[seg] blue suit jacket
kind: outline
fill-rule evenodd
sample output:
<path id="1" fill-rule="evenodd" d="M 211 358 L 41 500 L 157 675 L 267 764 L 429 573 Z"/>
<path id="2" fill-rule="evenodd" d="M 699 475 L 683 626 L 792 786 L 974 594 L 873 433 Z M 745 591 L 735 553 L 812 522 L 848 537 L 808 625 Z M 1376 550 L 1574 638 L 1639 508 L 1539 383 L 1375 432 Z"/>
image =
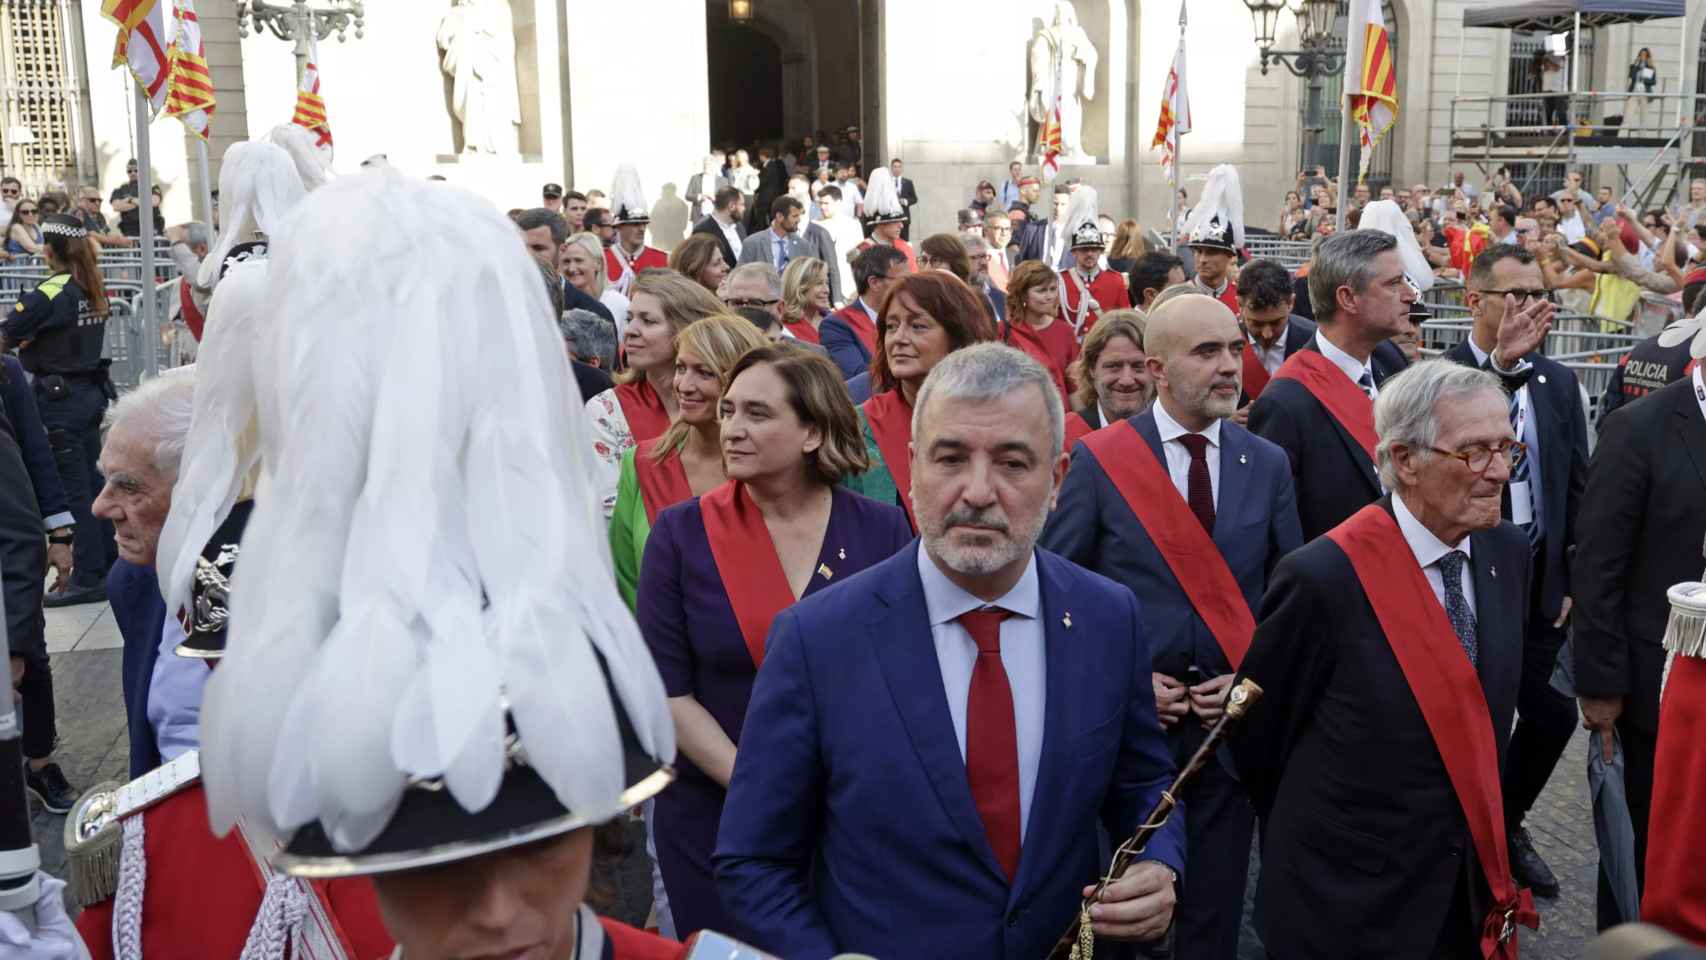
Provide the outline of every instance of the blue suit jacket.
<path id="1" fill-rule="evenodd" d="M 152 675 L 158 657 L 166 613 L 164 600 L 154 570 L 129 563 L 121 558 L 114 563 L 107 580 L 108 601 L 123 638 L 122 674 L 123 696 L 126 704 L 130 751 L 130 777 L 135 778 L 159 766 L 161 760 L 147 710 Z"/>
<path id="2" fill-rule="evenodd" d="M 43 518 L 69 512 L 67 499 L 33 391 L 21 364 L 14 356 L 0 357 L 4 370 L 0 374 L 0 403 L 17 434 L 16 438 Z"/>
<path id="3" fill-rule="evenodd" d="M 1174 768 L 1156 718 L 1144 629 L 1131 591 L 1042 550 L 1037 555 L 1047 662 L 1045 728 L 1038 775 L 1017 876 L 1011 885 L 996 860 L 975 807 L 947 705 L 918 571 L 916 542 L 888 560 L 794 605 L 775 618 L 751 702 L 714 856 L 719 891 L 740 935 L 762 949 L 795 960 L 822 960 L 845 950 L 885 957 L 953 956 L 1031 960 L 1045 955 L 1079 909 L 1081 888 L 1105 868 L 1098 845 L 1097 818 L 1117 837 L 1129 836 L 1169 783 Z M 1184 824 L 1174 817 L 1152 840 L 1144 856 L 1183 872 Z"/>
<path id="4" fill-rule="evenodd" d="M 873 355 L 841 315 L 849 311 L 864 311 L 857 298 L 853 302 L 825 318 L 819 328 L 820 343 L 841 371 L 844 379 L 850 379 L 868 370 Z"/>
<path id="5" fill-rule="evenodd" d="M 1152 640 L 1153 669 L 1181 679 L 1190 666 L 1200 666 L 1205 678 L 1231 672 L 1231 666 L 1202 618 L 1198 615 L 1166 561 L 1093 453 L 1081 442 L 1073 448 L 1072 464 L 1039 545 L 1131 588 L 1139 598 L 1145 632 Z M 1303 543 L 1289 463 L 1283 450 L 1228 420 L 1220 425 L 1219 493 L 1213 538 L 1253 613 L 1258 607 L 1269 577 L 1280 558 Z M 1165 470 L 1165 459 L 1153 412 L 1146 409 L 1128 420 Z M 1189 509 L 1182 497 L 1174 506 L 1183 512 Z"/>

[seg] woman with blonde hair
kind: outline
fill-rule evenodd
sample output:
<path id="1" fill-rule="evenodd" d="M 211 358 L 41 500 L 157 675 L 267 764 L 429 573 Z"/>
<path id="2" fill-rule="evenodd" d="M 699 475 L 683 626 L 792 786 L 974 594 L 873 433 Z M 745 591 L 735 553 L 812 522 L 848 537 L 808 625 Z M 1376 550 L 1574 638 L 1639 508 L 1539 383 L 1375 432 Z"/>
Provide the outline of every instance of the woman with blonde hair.
<path id="1" fill-rule="evenodd" d="M 796 257 L 788 263 L 782 274 L 782 307 L 784 324 L 788 332 L 798 339 L 813 344 L 820 344 L 819 325 L 830 312 L 830 288 L 827 263 L 813 257 Z"/>
<path id="2" fill-rule="evenodd" d="M 1135 309 L 1119 309 L 1104 314 L 1085 338 L 1081 356 L 1070 373 L 1078 388 L 1071 398 L 1065 433 L 1067 450 L 1088 433 L 1137 414 L 1147 407 L 1153 398 L 1153 380 L 1145 367 L 1146 355 L 1143 348 L 1144 316 Z"/>
<path id="3" fill-rule="evenodd" d="M 581 232 L 573 235 L 566 240 L 559 256 L 559 269 L 571 286 L 602 303 L 612 314 L 618 340 L 623 337 L 631 307 L 630 299 L 609 284 L 603 246 L 598 237 L 590 232 Z"/>
<path id="4" fill-rule="evenodd" d="M 609 518 L 615 506 L 622 454 L 628 449 L 663 435 L 678 412 L 673 386 L 676 356 L 675 338 L 693 322 L 726 311 L 723 305 L 699 284 L 669 269 L 644 270 L 633 282 L 629 320 L 621 341 L 628 369 L 617 378 L 617 386 L 592 397 L 585 406 L 591 422 L 598 486 L 605 516 Z"/>
<path id="5" fill-rule="evenodd" d="M 677 245 L 671 253 L 668 261 L 669 267 L 704 287 L 714 295 L 719 294 L 724 280 L 730 271 L 717 240 L 708 234 L 699 233 L 692 235 Z"/>
<path id="6" fill-rule="evenodd" d="M 718 405 L 728 374 L 743 355 L 770 342 L 748 320 L 729 313 L 721 313 L 693 322 L 676 337 L 672 383 L 678 410 L 668 429 L 656 439 L 630 448 L 622 454 L 616 501 L 608 530 L 618 588 L 626 602 L 633 608 L 645 545 L 653 523 L 662 509 L 710 490 L 725 480 L 719 436 Z"/>
<path id="7" fill-rule="evenodd" d="M 730 163 L 729 178 L 731 185 L 741 191 L 749 205 L 758 186 L 759 172 L 751 163 L 748 152 L 744 149 L 737 149 Z"/>
<path id="8" fill-rule="evenodd" d="M 1135 219 L 1126 218 L 1118 224 L 1113 242 L 1107 251 L 1107 260 L 1108 268 L 1122 274 L 1127 274 L 1138 259 L 1148 253 L 1148 245 L 1144 237 L 1143 228 Z"/>
<path id="9" fill-rule="evenodd" d="M 714 883 L 710 861 L 749 702 L 772 620 L 793 603 L 841 581 L 903 549 L 913 538 L 904 514 L 894 506 L 876 503 L 836 485 L 868 464 L 858 422 L 838 369 L 826 357 L 793 343 L 775 343 L 747 353 L 730 371 L 721 401 L 721 445 L 728 481 L 709 492 L 666 509 L 658 517 L 644 554 L 636 619 L 663 681 L 677 733 L 676 782 L 656 798 L 653 814 L 657 859 L 678 935 L 685 938 L 699 929 L 732 929 Z"/>

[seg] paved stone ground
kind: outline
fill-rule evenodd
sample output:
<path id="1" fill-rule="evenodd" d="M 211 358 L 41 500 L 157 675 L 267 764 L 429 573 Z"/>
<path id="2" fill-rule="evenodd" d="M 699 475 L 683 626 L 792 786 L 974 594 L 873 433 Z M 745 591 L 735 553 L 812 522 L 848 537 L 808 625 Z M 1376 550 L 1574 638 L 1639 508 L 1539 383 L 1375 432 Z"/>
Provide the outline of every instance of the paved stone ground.
<path id="1" fill-rule="evenodd" d="M 128 764 L 128 746 L 120 679 L 121 643 L 114 623 L 104 604 L 47 611 L 49 648 L 52 653 L 61 742 L 57 757 L 73 784 L 82 789 L 104 780 L 124 780 Z M 1540 960 L 1574 960 L 1594 933 L 1594 889 L 1597 860 L 1585 778 L 1586 734 L 1582 731 L 1566 752 L 1527 823 L 1537 846 L 1562 882 L 1563 892 L 1557 900 L 1540 902 L 1542 925 L 1538 935 L 1523 930 L 1523 956 Z M 643 827 L 630 823 L 628 851 L 599 864 L 597 878 L 612 898 L 609 912 L 629 922 L 643 922 L 650 905 L 650 875 L 645 859 Z M 64 877 L 63 818 L 47 814 L 32 799 L 33 823 L 46 870 Z M 1262 949 L 1248 922 L 1255 865 L 1254 852 L 1240 960 L 1263 960 Z M 1180 952 L 1180 960 L 1190 960 L 1188 953 Z"/>

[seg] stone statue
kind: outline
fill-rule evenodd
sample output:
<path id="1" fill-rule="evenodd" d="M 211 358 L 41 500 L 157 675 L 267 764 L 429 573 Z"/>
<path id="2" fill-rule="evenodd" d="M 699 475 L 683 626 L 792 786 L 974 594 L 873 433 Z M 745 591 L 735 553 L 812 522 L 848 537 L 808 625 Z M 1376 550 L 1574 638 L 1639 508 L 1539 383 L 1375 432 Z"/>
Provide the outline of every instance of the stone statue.
<path id="1" fill-rule="evenodd" d="M 441 68 L 452 80 L 452 108 L 463 129 L 462 153 L 517 154 L 520 114 L 513 23 L 508 0 L 453 0 L 452 8 L 441 21 L 436 42 L 442 53 Z"/>
<path id="2" fill-rule="evenodd" d="M 1075 8 L 1071 0 L 1056 0 L 1052 25 L 1041 31 L 1031 44 L 1029 60 L 1031 78 L 1028 101 L 1029 116 L 1038 126 L 1037 153 L 1039 160 L 1045 151 L 1040 137 L 1047 126 L 1059 92 L 1061 163 L 1093 162 L 1083 149 L 1083 102 L 1093 100 L 1098 51 L 1077 20 Z"/>

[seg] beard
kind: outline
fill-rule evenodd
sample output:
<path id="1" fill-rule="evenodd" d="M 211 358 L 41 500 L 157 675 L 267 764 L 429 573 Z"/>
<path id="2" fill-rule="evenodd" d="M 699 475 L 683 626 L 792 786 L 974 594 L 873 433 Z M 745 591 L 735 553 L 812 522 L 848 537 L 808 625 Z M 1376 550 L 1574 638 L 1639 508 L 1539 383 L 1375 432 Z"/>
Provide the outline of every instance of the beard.
<path id="1" fill-rule="evenodd" d="M 1097 391 L 1097 400 L 1104 411 L 1112 418 L 1123 419 L 1131 417 L 1145 408 L 1151 399 L 1150 390 L 1141 389 L 1131 392 L 1118 391 L 1109 389 Z"/>
<path id="2" fill-rule="evenodd" d="M 1184 409 L 1202 416 L 1224 419 L 1236 413 L 1239 399 L 1238 391 L 1239 383 L 1237 377 L 1213 379 L 1199 391 L 1186 395 L 1177 392 L 1172 395 Z M 1230 385 L 1234 389 L 1228 397 L 1214 393 L 1215 387 Z"/>
<path id="3" fill-rule="evenodd" d="M 964 576 L 987 576 L 1005 568 L 1030 554 L 1034 549 L 1047 517 L 1047 497 L 1034 517 L 1020 518 L 1016 525 L 997 507 L 978 510 L 960 507 L 940 519 L 919 513 L 921 534 L 926 550 L 941 566 Z M 958 526 L 974 526 L 982 528 L 975 536 L 988 542 L 970 544 L 951 539 L 949 535 Z"/>

